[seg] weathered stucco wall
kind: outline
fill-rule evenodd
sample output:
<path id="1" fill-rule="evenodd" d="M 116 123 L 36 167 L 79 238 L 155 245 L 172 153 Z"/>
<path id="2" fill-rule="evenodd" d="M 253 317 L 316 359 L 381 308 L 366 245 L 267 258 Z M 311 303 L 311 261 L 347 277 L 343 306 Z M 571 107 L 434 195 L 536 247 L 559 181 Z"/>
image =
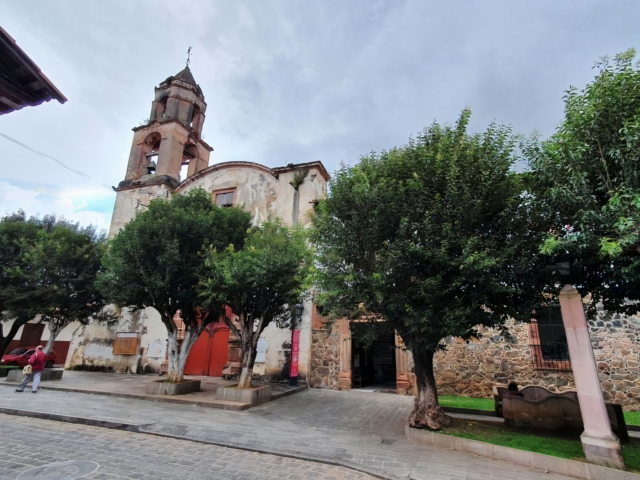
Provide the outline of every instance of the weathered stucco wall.
<path id="1" fill-rule="evenodd" d="M 195 188 L 203 188 L 208 192 L 214 192 L 226 189 L 236 189 L 235 205 L 242 205 L 245 210 L 251 214 L 253 225 L 257 225 L 265 221 L 270 217 L 279 217 L 287 224 L 293 224 L 293 203 L 295 190 L 289 183 L 293 178 L 294 172 L 280 173 L 277 178 L 265 169 L 244 164 L 240 164 L 206 172 L 201 176 L 177 188 L 176 193 L 183 193 Z M 326 192 L 326 182 L 322 177 L 317 169 L 311 168 L 307 177 L 304 182 L 299 188 L 300 195 L 299 206 L 299 220 L 304 226 L 310 222 L 309 214 L 313 209 L 313 201 L 321 199 Z"/>
<path id="2" fill-rule="evenodd" d="M 58 341 L 70 341 L 74 332 L 80 324 L 79 322 L 72 322 L 59 333 L 56 339 Z M 49 339 L 50 335 L 50 331 L 47 324 L 45 322 L 44 327 L 41 339 L 44 343 Z M 9 320 L 3 323 L 3 331 L 8 334 L 15 320 Z M 24 326 L 21 326 L 16 333 L 15 340 L 20 340 Z M 40 314 L 32 320 L 27 323 L 39 323 L 40 319 Z"/>
<path id="3" fill-rule="evenodd" d="M 291 336 L 291 330 L 279 328 L 276 324 L 270 324 L 264 331 L 261 337 L 266 339 L 267 345 L 266 357 L 264 363 L 256 363 L 254 369 L 254 375 L 263 376 L 270 380 L 280 380 L 283 368 L 288 359 L 290 354 Z M 301 320 L 298 326 L 300 333 L 299 372 L 298 377 L 300 381 L 306 380 L 309 375 L 310 360 L 311 326 L 311 310 L 312 306 L 311 301 L 304 302 L 305 308 Z"/>
<path id="4" fill-rule="evenodd" d="M 120 320 L 114 324 L 99 323 L 95 322 L 77 329 L 70 346 L 70 351 L 65 368 L 110 367 L 117 372 L 144 373 L 157 373 L 164 358 L 158 359 L 152 359 L 147 357 L 148 344 L 155 340 L 166 340 L 168 336 L 166 328 L 161 322 L 159 313 L 152 307 L 133 313 L 125 309 L 121 314 Z M 137 353 L 133 355 L 113 355 L 113 344 L 116 332 L 141 332 Z"/>
<path id="5" fill-rule="evenodd" d="M 171 194 L 169 188 L 165 185 L 154 185 L 141 188 L 129 189 L 123 192 L 128 196 L 121 195 L 117 195 L 109 231 L 109 239 L 113 238 L 124 226 L 134 218 L 138 212 L 142 212 L 146 208 L 141 205 L 148 205 L 151 200 L 157 198 L 169 198 Z"/>

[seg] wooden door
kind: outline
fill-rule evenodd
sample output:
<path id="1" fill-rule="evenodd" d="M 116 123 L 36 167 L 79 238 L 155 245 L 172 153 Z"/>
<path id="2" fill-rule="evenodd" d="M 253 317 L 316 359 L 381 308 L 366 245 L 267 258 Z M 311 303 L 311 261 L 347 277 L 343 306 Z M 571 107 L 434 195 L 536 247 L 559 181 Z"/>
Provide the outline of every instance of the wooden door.
<path id="1" fill-rule="evenodd" d="M 185 366 L 185 374 L 190 375 L 200 375 L 204 376 L 208 375 L 210 350 L 211 344 L 211 330 L 209 325 L 201 334 L 191 349 Z"/>
<path id="2" fill-rule="evenodd" d="M 209 367 L 209 376 L 217 377 L 221 377 L 223 368 L 227 361 L 228 355 L 228 342 L 230 333 L 229 328 L 225 326 L 227 328 L 219 328 L 215 330 L 211 344 Z"/>
<path id="3" fill-rule="evenodd" d="M 40 323 L 36 324 L 32 323 L 28 323 L 24 325 L 19 343 L 19 347 L 34 347 L 40 345 L 43 331 L 45 325 Z"/>

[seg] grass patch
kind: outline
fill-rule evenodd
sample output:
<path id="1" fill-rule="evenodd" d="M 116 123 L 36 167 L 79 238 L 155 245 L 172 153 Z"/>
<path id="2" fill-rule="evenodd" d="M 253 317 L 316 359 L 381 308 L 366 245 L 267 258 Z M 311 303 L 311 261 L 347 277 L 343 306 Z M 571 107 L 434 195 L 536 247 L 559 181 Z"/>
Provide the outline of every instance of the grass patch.
<path id="1" fill-rule="evenodd" d="M 535 433 L 510 429 L 506 427 L 459 419 L 453 419 L 452 426 L 438 432 L 457 437 L 480 441 L 492 444 L 573 460 L 585 461 L 584 454 L 579 436 L 579 434 L 571 435 L 565 435 L 548 432 L 539 432 Z M 640 471 L 640 443 L 633 442 L 623 445 L 623 456 L 628 469 Z"/>
<path id="2" fill-rule="evenodd" d="M 505 427 L 491 425 L 459 419 L 454 419 L 452 427 L 441 430 L 442 433 L 458 437 L 487 442 L 493 444 L 570 459 L 585 457 L 579 437 L 571 437 L 549 434 L 536 434 L 506 429 Z"/>
<path id="3" fill-rule="evenodd" d="M 640 412 L 624 412 L 624 416 L 626 424 L 629 425 L 640 425 Z"/>
<path id="4" fill-rule="evenodd" d="M 438 399 L 440 406 L 447 407 L 463 408 L 481 410 L 486 410 L 493 411 L 495 407 L 493 399 L 464 397 L 458 396 L 439 396 Z"/>
<path id="5" fill-rule="evenodd" d="M 640 471 L 640 443 L 636 443 L 632 442 L 625 445 L 623 445 L 623 457 L 625 461 L 627 468 L 637 471 Z"/>

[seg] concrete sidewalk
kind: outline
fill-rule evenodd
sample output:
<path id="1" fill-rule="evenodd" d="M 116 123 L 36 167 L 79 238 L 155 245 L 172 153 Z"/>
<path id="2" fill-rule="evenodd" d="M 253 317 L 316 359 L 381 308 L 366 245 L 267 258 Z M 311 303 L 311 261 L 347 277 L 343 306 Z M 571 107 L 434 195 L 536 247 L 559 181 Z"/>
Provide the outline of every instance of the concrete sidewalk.
<path id="1" fill-rule="evenodd" d="M 25 393 L 17 394 L 7 388 L 1 388 L 0 393 L 0 411 L 11 409 L 28 410 L 68 416 L 70 420 L 96 419 L 135 425 L 139 432 L 232 447 L 343 466 L 383 478 L 446 479 L 475 479 L 516 478 L 523 480 L 569 478 L 535 471 L 521 466 L 448 450 L 411 443 L 405 439 L 403 429 L 413 402 L 413 398 L 383 394 L 367 394 L 312 389 L 242 412 L 226 411 L 184 405 L 159 403 L 126 398 L 55 391 L 42 391 L 35 395 Z"/>
<path id="2" fill-rule="evenodd" d="M 237 382 L 216 377 L 198 376 L 188 376 L 184 378 L 201 381 L 201 391 L 182 395 L 151 395 L 146 392 L 148 383 L 164 379 L 155 375 L 143 375 L 78 371 L 64 371 L 63 378 L 59 380 L 43 381 L 40 385 L 40 389 L 94 394 L 118 397 L 123 397 L 171 403 L 176 403 L 231 410 L 243 410 L 249 408 L 251 404 L 217 400 L 216 391 L 218 387 L 232 385 Z M 273 400 L 304 390 L 307 386 L 291 387 L 285 384 L 271 384 Z M 15 388 L 18 383 L 0 379 L 0 386 Z M 260 385 L 259 381 L 253 384 Z"/>

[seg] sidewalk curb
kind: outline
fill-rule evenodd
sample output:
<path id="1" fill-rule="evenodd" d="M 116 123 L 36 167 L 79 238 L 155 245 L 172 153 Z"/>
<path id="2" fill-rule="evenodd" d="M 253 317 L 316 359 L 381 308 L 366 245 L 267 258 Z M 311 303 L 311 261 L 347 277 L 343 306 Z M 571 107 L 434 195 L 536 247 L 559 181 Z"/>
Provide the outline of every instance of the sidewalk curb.
<path id="1" fill-rule="evenodd" d="M 66 415 L 3 407 L 0 406 L 0 414 L 19 416 L 83 425 L 120 430 L 161 437 L 182 440 L 258 453 L 336 466 L 345 468 L 383 480 L 396 480 L 401 477 L 385 475 L 362 466 L 331 458 L 312 455 L 304 455 L 293 452 L 285 452 L 264 448 L 258 448 L 231 442 L 213 441 L 187 436 L 181 436 L 145 430 L 148 426 L 155 424 L 134 424 Z"/>
<path id="2" fill-rule="evenodd" d="M 91 426 L 128 431 L 138 433 L 144 425 L 132 424 L 121 422 L 116 422 L 105 420 L 87 418 L 65 415 L 34 411 L 17 409 L 13 408 L 0 407 L 0 414 L 29 417 L 34 418 Z"/>
<path id="3" fill-rule="evenodd" d="M 430 431 L 412 428 L 405 425 L 405 438 L 411 442 L 431 446 L 440 447 L 462 452 L 469 453 L 496 460 L 506 461 L 539 470 L 545 470 L 549 472 L 587 480 L 640 480 L 639 474 L 568 459 L 488 443 L 439 433 Z"/>
<path id="4" fill-rule="evenodd" d="M 250 404 L 243 404 L 239 402 L 225 402 L 221 401 L 213 402 L 206 402 L 190 399 L 186 400 L 181 398 L 170 398 L 154 395 L 144 395 L 113 392 L 106 392 L 83 389 L 79 388 L 61 387 L 41 384 L 38 389 L 74 393 L 78 393 L 98 395 L 121 398 L 130 398 L 138 400 L 150 401 L 162 403 L 166 403 L 186 405 L 194 405 L 199 407 L 208 408 L 220 409 L 232 411 L 242 411 L 250 408 Z M 271 397 L 271 402 L 303 391 L 308 388 L 305 384 L 294 389 L 278 392 Z M 9 383 L 0 381 L 0 386 L 16 387 L 19 383 Z"/>

